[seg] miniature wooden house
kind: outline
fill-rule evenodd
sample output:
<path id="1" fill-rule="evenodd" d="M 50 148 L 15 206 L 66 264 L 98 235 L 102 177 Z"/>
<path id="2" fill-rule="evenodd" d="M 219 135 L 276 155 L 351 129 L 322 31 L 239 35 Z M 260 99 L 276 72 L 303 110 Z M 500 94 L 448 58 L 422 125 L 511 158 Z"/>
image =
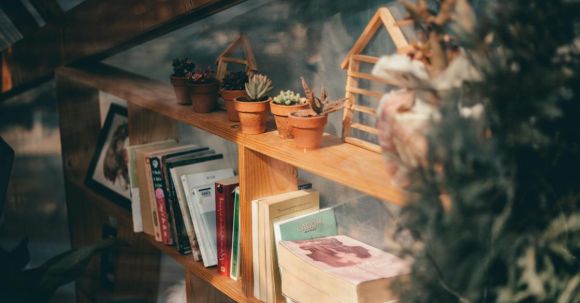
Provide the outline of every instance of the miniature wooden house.
<path id="1" fill-rule="evenodd" d="M 371 115 L 376 115 L 376 110 L 372 107 L 357 104 L 358 96 L 361 95 L 372 97 L 378 100 L 383 96 L 382 92 L 368 90 L 359 87 L 359 79 L 372 81 L 383 82 L 385 81 L 372 75 L 360 71 L 360 63 L 366 63 L 375 64 L 380 58 L 363 54 L 367 46 L 376 35 L 381 28 L 385 28 L 397 49 L 401 50 L 408 46 L 408 41 L 401 30 L 396 23 L 396 21 L 389 8 L 383 7 L 378 9 L 370 21 L 341 64 L 341 68 L 347 71 L 346 92 L 346 96 L 347 100 L 344 107 L 342 137 L 345 142 L 356 145 L 369 150 L 377 152 L 382 151 L 379 145 L 357 138 L 352 135 L 352 129 L 356 129 L 373 135 L 377 135 L 378 131 L 376 127 L 363 124 L 364 123 L 354 121 L 353 116 L 355 112 Z"/>
<path id="2" fill-rule="evenodd" d="M 245 71 L 248 72 L 255 70 L 257 70 L 257 66 L 254 54 L 249 40 L 245 34 L 241 34 L 238 38 L 229 45 L 218 57 L 216 61 L 217 67 L 216 78 L 221 81 L 225 76 L 227 72 L 229 63 L 241 64 L 246 66 Z M 237 48 L 242 47 L 244 54 L 245 58 L 241 59 L 241 58 L 232 57 L 232 55 Z"/>

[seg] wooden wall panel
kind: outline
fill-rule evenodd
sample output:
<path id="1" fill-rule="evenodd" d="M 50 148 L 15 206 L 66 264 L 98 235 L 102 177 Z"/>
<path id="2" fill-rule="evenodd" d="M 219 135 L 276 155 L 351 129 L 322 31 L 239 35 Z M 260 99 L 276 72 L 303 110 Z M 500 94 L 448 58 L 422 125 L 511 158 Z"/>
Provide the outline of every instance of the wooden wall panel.
<path id="1" fill-rule="evenodd" d="M 131 145 L 135 145 L 142 144 L 169 139 L 173 139 L 177 138 L 177 124 L 176 120 L 167 117 L 134 104 L 135 103 L 128 102 L 129 130 L 129 136 Z"/>
<path id="2" fill-rule="evenodd" d="M 240 189 L 241 252 L 241 274 L 243 282 L 243 290 L 245 295 L 249 297 L 253 295 L 252 240 L 251 200 L 270 195 L 297 190 L 297 172 L 295 167 L 283 162 L 269 157 L 239 145 L 238 146 Z"/>

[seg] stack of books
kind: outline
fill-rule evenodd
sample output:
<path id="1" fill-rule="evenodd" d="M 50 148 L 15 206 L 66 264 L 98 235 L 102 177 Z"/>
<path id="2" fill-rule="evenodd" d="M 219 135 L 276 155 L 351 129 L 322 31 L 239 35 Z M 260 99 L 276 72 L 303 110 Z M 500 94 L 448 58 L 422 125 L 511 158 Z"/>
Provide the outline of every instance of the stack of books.
<path id="1" fill-rule="evenodd" d="M 135 232 L 143 232 L 153 237 L 158 241 L 176 248 L 181 254 L 192 254 L 194 260 L 203 262 L 206 267 L 217 266 L 220 274 L 237 280 L 239 271 L 239 200 L 238 179 L 234 174 L 234 169 L 229 167 L 223 156 L 206 147 L 180 144 L 172 140 L 140 145 L 130 146 L 127 153 L 130 178 L 132 213 Z"/>

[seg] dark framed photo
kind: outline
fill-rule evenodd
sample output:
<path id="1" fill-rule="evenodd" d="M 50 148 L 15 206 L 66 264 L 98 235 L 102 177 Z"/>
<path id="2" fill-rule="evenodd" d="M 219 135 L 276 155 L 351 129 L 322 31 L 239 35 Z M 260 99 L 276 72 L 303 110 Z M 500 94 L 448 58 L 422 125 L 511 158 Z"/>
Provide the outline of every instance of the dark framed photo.
<path id="1" fill-rule="evenodd" d="M 127 156 L 126 149 L 129 145 L 127 108 L 112 103 L 107 114 L 105 122 L 99 134 L 98 140 L 85 180 L 85 184 L 90 188 L 118 204 L 127 209 L 131 209 L 129 179 L 128 175 Z"/>

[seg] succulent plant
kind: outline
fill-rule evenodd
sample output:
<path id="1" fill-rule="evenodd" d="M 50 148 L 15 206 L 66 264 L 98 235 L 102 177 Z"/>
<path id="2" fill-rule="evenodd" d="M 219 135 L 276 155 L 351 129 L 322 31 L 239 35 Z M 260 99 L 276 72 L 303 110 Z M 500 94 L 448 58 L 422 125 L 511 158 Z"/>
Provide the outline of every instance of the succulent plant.
<path id="1" fill-rule="evenodd" d="M 277 104 L 284 105 L 294 105 L 302 103 L 300 94 L 290 90 L 285 90 L 287 91 L 280 91 L 280 93 L 278 96 L 274 97 L 273 102 Z"/>
<path id="2" fill-rule="evenodd" d="M 241 71 L 239 72 L 228 72 L 222 81 L 222 88 L 225 90 L 244 90 L 245 86 L 245 83 L 248 82 L 248 76 L 245 72 Z"/>
<path id="3" fill-rule="evenodd" d="M 191 71 L 186 74 L 186 77 L 189 82 L 195 84 L 201 84 L 210 83 L 216 81 L 217 81 L 214 76 L 214 73 L 212 69 L 208 67 L 204 70 L 199 70 Z"/>
<path id="4" fill-rule="evenodd" d="M 173 60 L 172 64 L 173 70 L 173 75 L 176 77 L 185 77 L 188 72 L 191 72 L 195 70 L 195 66 L 196 66 L 192 61 L 192 60 L 187 57 L 181 59 L 177 58 Z"/>
<path id="5" fill-rule="evenodd" d="M 245 85 L 245 89 L 248 96 L 247 100 L 250 102 L 264 101 L 268 99 L 268 95 L 272 88 L 272 82 L 266 75 L 258 74 L 254 74 Z"/>
<path id="6" fill-rule="evenodd" d="M 344 102 L 348 99 L 344 98 L 333 101 L 329 101 L 325 87 L 322 88 L 320 98 L 316 97 L 302 76 L 301 78 L 302 85 L 305 93 L 307 103 L 310 105 L 310 109 L 298 111 L 296 115 L 305 116 L 321 116 L 336 111 L 340 109 L 344 106 Z"/>

